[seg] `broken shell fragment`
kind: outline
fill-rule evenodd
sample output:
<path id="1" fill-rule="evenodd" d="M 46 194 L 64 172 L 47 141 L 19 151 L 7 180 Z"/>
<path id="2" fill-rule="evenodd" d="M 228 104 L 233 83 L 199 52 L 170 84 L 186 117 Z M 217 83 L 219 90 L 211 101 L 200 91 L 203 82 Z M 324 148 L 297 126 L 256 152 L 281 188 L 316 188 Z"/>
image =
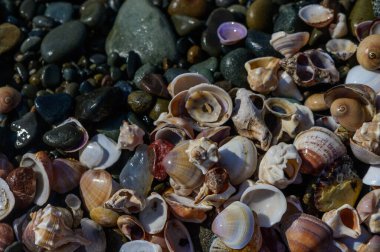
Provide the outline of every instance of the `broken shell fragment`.
<path id="1" fill-rule="evenodd" d="M 291 34 L 289 34 L 283 31 L 278 31 L 280 32 L 273 33 L 270 41 L 269 42 L 275 50 L 279 52 L 286 57 L 290 57 L 294 55 L 295 53 L 299 52 L 300 49 L 308 43 L 309 39 L 310 36 L 308 32 L 299 32 Z"/>
<path id="2" fill-rule="evenodd" d="M 139 219 L 146 232 L 150 234 L 157 234 L 161 232 L 164 228 L 168 218 L 168 207 L 163 197 L 158 194 L 153 192 L 147 199 L 146 207 L 139 213 Z"/>
<path id="3" fill-rule="evenodd" d="M 326 44 L 326 48 L 327 52 L 328 52 L 335 56 L 339 59 L 345 61 L 355 54 L 357 47 L 358 46 L 351 41 L 346 39 L 331 39 L 333 40 L 329 40 Z"/>
<path id="4" fill-rule="evenodd" d="M 123 234 L 130 240 L 144 240 L 146 236 L 145 231 L 142 225 L 139 220 L 135 217 L 131 215 L 121 215 L 117 220 L 117 225 Z"/>
<path id="5" fill-rule="evenodd" d="M 126 121 L 125 120 L 120 128 L 120 133 L 118 139 L 117 147 L 120 149 L 127 149 L 131 151 L 133 151 L 137 146 L 142 144 L 144 143 L 143 138 L 145 134 L 145 132 L 140 128 L 136 125 L 132 124 L 130 124 Z"/>
<path id="6" fill-rule="evenodd" d="M 145 208 L 146 204 L 146 199 L 134 191 L 129 189 L 121 189 L 117 191 L 103 203 L 105 207 L 119 212 L 123 212 L 127 214 L 136 213 L 137 213 L 141 211 Z"/>
<path id="7" fill-rule="evenodd" d="M 348 31 L 347 25 L 346 22 L 346 15 L 343 13 L 338 13 L 337 15 L 337 19 L 338 19 L 337 23 L 331 23 L 329 27 L 329 32 L 332 38 L 335 39 L 341 38 L 347 35 Z"/>
<path id="8" fill-rule="evenodd" d="M 359 216 L 356 210 L 348 204 L 345 204 L 337 209 L 327 212 L 322 216 L 322 220 L 329 225 L 332 229 L 334 238 L 339 238 L 345 236 L 349 236 L 353 238 L 359 237 L 361 233 L 360 222 Z"/>
<path id="9" fill-rule="evenodd" d="M 179 251 L 188 252 L 194 252 L 193 242 L 189 233 L 185 226 L 179 221 L 175 219 L 174 219 L 167 221 L 164 231 L 164 235 L 167 247 L 170 252 L 175 252 Z"/>
<path id="10" fill-rule="evenodd" d="M 193 163 L 196 166 L 201 170 L 203 174 L 205 174 L 209 168 L 213 166 L 219 159 L 218 147 L 216 143 L 206 138 L 203 137 L 198 139 L 192 140 L 189 141 L 189 145 L 186 151 L 185 151 L 189 157 L 189 162 Z"/>
<path id="11" fill-rule="evenodd" d="M 361 127 L 357 129 L 354 135 L 350 141 L 350 146 L 354 156 L 364 163 L 371 164 L 375 165 L 380 164 L 380 137 L 379 133 L 380 127 L 380 122 L 372 121 L 374 122 L 369 122 L 363 123 Z"/>

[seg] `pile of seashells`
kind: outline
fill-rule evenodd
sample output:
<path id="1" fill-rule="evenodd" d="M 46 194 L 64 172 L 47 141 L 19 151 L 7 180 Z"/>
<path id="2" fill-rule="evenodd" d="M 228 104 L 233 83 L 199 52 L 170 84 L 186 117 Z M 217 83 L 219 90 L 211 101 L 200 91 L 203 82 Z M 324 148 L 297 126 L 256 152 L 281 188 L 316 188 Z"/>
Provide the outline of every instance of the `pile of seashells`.
<path id="1" fill-rule="evenodd" d="M 309 32 L 286 33 L 281 31 L 273 34 L 269 44 L 285 58 L 267 57 L 254 58 L 245 63 L 250 90 L 243 88 L 233 88 L 227 92 L 196 72 L 178 75 L 168 86 L 168 93 L 172 96 L 167 113 L 162 113 L 154 123 L 155 128 L 149 135 L 150 145 L 145 144 L 146 132 L 138 126 L 124 122 L 117 143 L 102 133 L 91 138 L 78 119 L 70 118 L 56 127 L 74 127 L 84 134 L 75 149 L 62 149 L 67 153 L 78 153 L 78 159 L 64 158 L 52 158 L 44 151 L 23 154 L 18 168 L 13 167 L 5 155 L 0 155 L 0 222 L 16 212 L 37 205 L 12 222 L 16 237 L 28 251 L 80 251 L 102 252 L 107 247 L 105 230 L 111 230 L 125 242 L 119 251 L 153 251 L 194 252 L 194 232 L 191 223 L 203 226 L 209 238 L 203 238 L 210 252 L 253 251 L 380 251 L 380 117 L 376 93 L 380 92 L 379 72 L 380 64 L 380 21 L 366 21 L 357 27 L 358 46 L 350 40 L 344 38 L 348 31 L 345 14 L 339 13 L 321 5 L 307 5 L 299 11 L 299 17 L 307 24 L 316 28 L 329 28 L 331 38 L 325 49 L 310 49 L 300 51 L 310 40 Z M 347 61 L 355 52 L 359 64 L 348 72 L 346 83 L 339 85 L 340 75 L 334 60 Z M 14 242 L 12 227 L 3 222 L 0 226 L 0 252 Z M 240 40 L 233 36 L 245 36 L 246 32 L 236 33 L 223 31 L 221 43 L 232 44 Z M 117 177 L 107 170 L 121 161 L 124 165 Z M 50 201 L 51 194 L 65 195 L 64 202 Z M 316 86 L 327 83 L 332 86 L 322 92 L 314 92 Z M 359 160 L 370 167 L 362 179 L 360 164 Z M 129 152 L 129 160 L 121 160 L 122 152 Z M 299 192 L 308 184 L 306 192 Z M 79 186 L 79 194 L 72 193 Z"/>

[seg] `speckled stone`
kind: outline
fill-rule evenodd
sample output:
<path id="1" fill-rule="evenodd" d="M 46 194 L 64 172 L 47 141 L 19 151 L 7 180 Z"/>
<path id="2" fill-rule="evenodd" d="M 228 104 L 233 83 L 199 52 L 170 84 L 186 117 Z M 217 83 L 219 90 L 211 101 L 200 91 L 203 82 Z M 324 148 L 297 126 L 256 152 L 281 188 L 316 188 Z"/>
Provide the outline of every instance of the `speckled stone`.
<path id="1" fill-rule="evenodd" d="M 149 110 L 152 106 L 154 101 L 152 96 L 144 91 L 139 90 L 137 91 L 133 91 L 128 97 L 128 104 L 132 110 L 133 111 L 136 113 L 143 113 Z"/>
<path id="2" fill-rule="evenodd" d="M 245 62 L 253 58 L 253 54 L 246 49 L 242 48 L 239 48 L 232 51 L 223 57 L 220 64 L 220 69 L 225 79 L 230 81 L 234 86 L 241 87 L 246 87 L 248 83 L 247 82 L 247 73 L 244 67 Z"/>

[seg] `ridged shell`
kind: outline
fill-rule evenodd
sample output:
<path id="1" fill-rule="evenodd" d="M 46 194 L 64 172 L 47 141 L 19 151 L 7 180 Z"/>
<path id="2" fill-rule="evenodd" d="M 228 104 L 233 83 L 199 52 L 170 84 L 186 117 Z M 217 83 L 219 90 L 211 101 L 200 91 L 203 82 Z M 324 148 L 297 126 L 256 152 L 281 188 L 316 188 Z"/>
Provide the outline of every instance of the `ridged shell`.
<path id="1" fill-rule="evenodd" d="M 367 122 L 362 124 L 362 126 L 356 131 L 354 135 L 350 141 L 350 145 L 354 156 L 363 162 L 369 164 L 373 164 L 375 165 L 380 164 L 380 122 Z"/>
<path id="2" fill-rule="evenodd" d="M 299 10 L 298 15 L 304 22 L 310 26 L 317 28 L 322 28 L 327 26 L 333 21 L 334 17 L 334 10 L 325 7 L 321 5 L 315 4 L 310 4 L 305 6 Z"/>
<path id="3" fill-rule="evenodd" d="M 134 191 L 129 189 L 120 189 L 111 196 L 104 204 L 105 208 L 109 208 L 119 212 L 123 212 L 127 214 L 133 213 L 137 213 L 141 211 L 145 208 L 146 204 L 146 200 L 145 198 Z"/>
<path id="4" fill-rule="evenodd" d="M 253 236 L 254 230 L 255 221 L 254 216 L 250 208 L 246 205 L 240 202 L 234 202 L 217 215 L 212 224 L 212 231 L 229 247 L 233 249 L 241 249 L 245 247 L 249 242 Z"/>
<path id="5" fill-rule="evenodd" d="M 105 208 L 101 206 L 93 208 L 89 213 L 91 219 L 100 225 L 104 227 L 108 227 L 111 228 L 117 226 L 117 221 L 119 217 L 119 214 L 114 211 L 110 209 Z"/>
<path id="6" fill-rule="evenodd" d="M 13 88 L 8 86 L 3 86 L 5 87 L 0 87 L 0 113 L 7 113 L 11 111 L 18 106 L 18 105 L 21 101 L 21 96 L 20 92 Z"/>
<path id="7" fill-rule="evenodd" d="M 120 133 L 118 139 L 117 147 L 120 149 L 127 149 L 131 151 L 133 151 L 137 146 L 142 144 L 144 143 L 143 138 L 145 134 L 145 132 L 140 128 L 136 125 L 132 124 L 130 124 L 126 121 L 125 120 L 120 128 Z"/>
<path id="8" fill-rule="evenodd" d="M 87 169 L 78 161 L 73 159 L 64 159 L 58 158 L 53 160 L 52 164 L 53 172 L 53 177 L 52 190 L 62 194 L 66 193 L 72 190 L 78 186 L 82 175 Z"/>
<path id="9" fill-rule="evenodd" d="M 5 180 L 4 180 L 0 178 L 0 221 L 7 217 L 13 210 L 15 205 L 15 200 L 14 196 Z"/>
<path id="10" fill-rule="evenodd" d="M 202 75 L 197 73 L 185 73 L 177 76 L 176 76 L 168 86 L 168 90 L 171 96 L 173 97 L 179 93 L 185 90 L 187 90 L 199 84 L 205 83 L 209 83 L 208 79 Z"/>
<path id="11" fill-rule="evenodd" d="M 379 233 L 380 231 L 380 223 L 379 219 L 380 207 L 380 189 L 376 189 L 366 194 L 359 202 L 356 208 L 360 216 L 361 221 L 364 222 L 369 229 L 372 233 Z"/>
<path id="12" fill-rule="evenodd" d="M 142 225 L 139 220 L 135 217 L 131 215 L 121 215 L 117 220 L 117 225 L 121 232 L 130 240 L 144 240 L 146 237 L 145 231 Z"/>
<path id="13" fill-rule="evenodd" d="M 85 246 L 87 252 L 105 252 L 107 246 L 106 237 L 102 227 L 98 224 L 92 220 L 87 218 L 83 218 L 80 222 L 81 228 L 84 238 L 90 241 L 91 242 L 89 245 Z"/>
<path id="14" fill-rule="evenodd" d="M 359 237 L 361 233 L 360 222 L 359 216 L 356 210 L 348 204 L 345 204 L 337 209 L 327 212 L 322 216 L 322 220 L 332 228 L 334 238 L 339 238 L 345 236 L 349 236 L 355 238 Z"/>
<path id="15" fill-rule="evenodd" d="M 269 42 L 275 50 L 279 52 L 286 57 L 290 57 L 294 55 L 296 53 L 304 46 L 308 43 L 309 39 L 310 36 L 308 32 L 299 32 L 291 34 L 289 34 L 283 31 L 278 31 L 280 32 L 273 33 L 270 41 Z"/>
<path id="16" fill-rule="evenodd" d="M 119 252 L 130 252 L 135 251 L 154 252 L 162 252 L 162 250 L 160 246 L 156 244 L 147 241 L 141 240 L 137 240 L 135 241 L 131 241 L 126 243 L 120 248 Z"/>
<path id="17" fill-rule="evenodd" d="M 152 234 L 157 234 L 163 230 L 167 221 L 168 217 L 168 207 L 164 199 L 161 195 L 153 192 L 147 199 L 147 204 L 145 208 L 139 214 L 139 219 L 144 228 L 147 233 Z"/>
<path id="18" fill-rule="evenodd" d="M 286 199 L 284 195 L 280 190 L 275 187 L 271 185 L 265 184 L 256 184 L 252 186 L 247 188 L 242 195 L 240 201 L 249 206 L 251 210 L 255 212 L 258 216 L 258 222 L 260 227 L 270 227 L 279 222 L 286 211 L 287 207 Z"/>
<path id="19" fill-rule="evenodd" d="M 175 252 L 179 251 L 184 252 L 193 252 L 195 251 L 193 245 L 191 237 L 188 231 L 184 225 L 179 221 L 175 219 L 174 219 L 167 221 L 164 231 L 164 235 L 167 247 L 170 252 Z"/>

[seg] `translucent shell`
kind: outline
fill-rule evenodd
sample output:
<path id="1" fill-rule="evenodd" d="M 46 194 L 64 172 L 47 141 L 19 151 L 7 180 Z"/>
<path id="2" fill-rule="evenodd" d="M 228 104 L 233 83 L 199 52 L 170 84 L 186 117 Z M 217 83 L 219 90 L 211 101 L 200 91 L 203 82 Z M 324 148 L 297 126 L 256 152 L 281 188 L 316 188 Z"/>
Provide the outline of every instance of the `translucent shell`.
<path id="1" fill-rule="evenodd" d="M 131 241 L 126 243 L 120 248 L 119 252 L 128 252 L 135 251 L 154 252 L 162 252 L 162 250 L 160 246 L 156 244 L 147 241 L 141 240 L 134 240 L 136 241 Z"/>
<path id="2" fill-rule="evenodd" d="M 375 70 L 379 68 L 380 66 L 380 34 L 374 34 L 367 37 L 363 40 L 360 43 L 357 50 L 357 59 L 360 65 L 364 67 L 365 69 L 370 70 Z"/>
<path id="3" fill-rule="evenodd" d="M 98 224 L 92 220 L 87 218 L 83 218 L 80 222 L 81 228 L 84 238 L 90 241 L 90 242 L 91 243 L 86 246 L 86 251 L 97 252 L 102 252 L 106 251 L 106 245 L 107 247 L 105 231 L 104 232 L 102 227 Z"/>

